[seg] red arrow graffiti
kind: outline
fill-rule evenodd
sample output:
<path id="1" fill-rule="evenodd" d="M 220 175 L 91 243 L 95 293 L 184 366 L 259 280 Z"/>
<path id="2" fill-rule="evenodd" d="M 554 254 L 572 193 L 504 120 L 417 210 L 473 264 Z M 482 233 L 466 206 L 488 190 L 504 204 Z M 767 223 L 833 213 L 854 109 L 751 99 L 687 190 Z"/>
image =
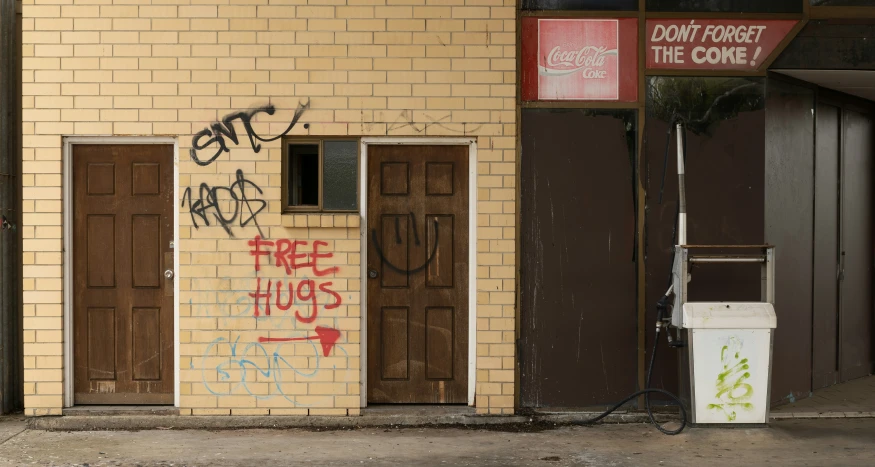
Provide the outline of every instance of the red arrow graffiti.
<path id="1" fill-rule="evenodd" d="M 338 340 L 339 340 L 341 334 L 340 331 L 330 327 L 316 326 L 315 331 L 316 335 L 311 336 L 288 338 L 259 337 L 259 343 L 272 342 L 286 342 L 295 341 L 316 340 L 320 340 L 324 356 L 328 356 Z"/>

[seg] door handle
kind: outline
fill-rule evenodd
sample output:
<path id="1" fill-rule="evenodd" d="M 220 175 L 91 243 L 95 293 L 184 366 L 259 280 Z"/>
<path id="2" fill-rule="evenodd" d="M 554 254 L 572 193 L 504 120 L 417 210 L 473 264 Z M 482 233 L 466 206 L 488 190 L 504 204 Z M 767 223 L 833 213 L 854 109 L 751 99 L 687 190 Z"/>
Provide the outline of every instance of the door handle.
<path id="1" fill-rule="evenodd" d="M 845 257 L 845 253 L 843 250 L 841 253 L 839 265 L 838 276 L 837 278 L 839 282 L 844 280 L 844 273 Z"/>
<path id="2" fill-rule="evenodd" d="M 167 269 L 164 273 L 165 278 L 170 279 L 174 278 L 174 274 L 173 270 L 169 269 Z"/>
<path id="3" fill-rule="evenodd" d="M 369 269 L 368 272 L 368 277 L 372 279 L 374 279 L 378 277 L 378 271 L 374 269 Z"/>

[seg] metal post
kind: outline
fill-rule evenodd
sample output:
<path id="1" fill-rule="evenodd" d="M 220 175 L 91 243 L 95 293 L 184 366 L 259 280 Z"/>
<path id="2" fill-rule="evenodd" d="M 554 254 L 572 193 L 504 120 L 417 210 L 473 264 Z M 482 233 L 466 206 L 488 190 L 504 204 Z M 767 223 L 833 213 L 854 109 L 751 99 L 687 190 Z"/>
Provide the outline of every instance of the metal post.
<path id="1" fill-rule="evenodd" d="M 678 245 L 687 245 L 687 227 L 686 210 L 685 187 L 685 178 L 684 155 L 685 151 L 684 142 L 684 128 L 683 124 L 679 122 L 676 126 L 677 142 L 677 163 L 678 181 L 679 203 L 678 228 Z"/>

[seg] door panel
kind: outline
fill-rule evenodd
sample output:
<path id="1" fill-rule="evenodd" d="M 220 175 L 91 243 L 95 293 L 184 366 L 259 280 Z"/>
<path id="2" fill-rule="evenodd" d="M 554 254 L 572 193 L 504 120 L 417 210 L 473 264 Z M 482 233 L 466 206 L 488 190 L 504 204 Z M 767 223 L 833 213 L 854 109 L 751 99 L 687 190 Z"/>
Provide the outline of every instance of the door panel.
<path id="1" fill-rule="evenodd" d="M 841 339 L 840 357 L 841 361 L 841 380 L 846 381 L 872 373 L 873 353 L 872 341 L 873 319 L 872 287 L 873 283 L 873 227 L 872 223 L 873 209 L 873 155 L 873 136 L 875 129 L 872 118 L 850 110 L 844 110 L 843 141 L 842 226 L 841 233 L 844 267 L 843 280 L 841 284 L 841 315 L 840 319 Z"/>
<path id="2" fill-rule="evenodd" d="M 372 403 L 467 403 L 468 321 L 468 207 L 467 146 L 394 146 L 370 146 L 368 150 L 368 302 L 367 307 L 368 333 L 368 401 Z"/>
<path id="3" fill-rule="evenodd" d="M 173 147 L 168 145 L 74 145 L 73 150 L 73 286 L 74 404 L 173 404 L 173 303 L 173 282 L 164 278 L 163 271 L 173 267 L 172 251 L 169 247 L 173 230 Z"/>
<path id="4" fill-rule="evenodd" d="M 837 280 L 839 251 L 839 221 L 840 127 L 841 109 L 825 104 L 819 104 L 817 109 L 815 179 L 815 203 L 813 291 L 813 362 L 812 385 L 814 390 L 838 383 L 838 284 Z"/>
<path id="5" fill-rule="evenodd" d="M 635 176 L 634 120 L 626 121 L 632 115 L 626 113 L 593 115 L 589 110 L 528 110 L 522 113 L 521 211 L 521 285 L 520 402 L 523 407 L 585 407 L 615 402 L 636 389 L 637 377 Z"/>

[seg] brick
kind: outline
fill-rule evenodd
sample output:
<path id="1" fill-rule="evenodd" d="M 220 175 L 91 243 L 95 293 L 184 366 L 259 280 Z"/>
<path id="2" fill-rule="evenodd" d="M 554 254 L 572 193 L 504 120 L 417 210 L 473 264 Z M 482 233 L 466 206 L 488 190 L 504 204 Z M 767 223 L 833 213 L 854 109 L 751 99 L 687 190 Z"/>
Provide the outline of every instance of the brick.
<path id="1" fill-rule="evenodd" d="M 177 17 L 178 14 L 177 7 L 172 5 L 141 5 L 139 8 L 139 16 L 143 18 L 172 18 Z"/>
<path id="2" fill-rule="evenodd" d="M 100 17 L 125 18 L 136 18 L 139 14 L 139 10 L 137 6 L 133 5 L 102 5 L 100 8 Z"/>
<path id="3" fill-rule="evenodd" d="M 112 20 L 113 30 L 125 30 L 130 31 L 137 30 L 142 31 L 151 29 L 151 20 L 144 18 L 116 18 Z"/>
<path id="4" fill-rule="evenodd" d="M 65 30 L 72 29 L 78 31 L 103 31 L 112 29 L 112 18 L 63 18 L 63 20 L 72 21 L 73 25 L 72 28 L 67 27 L 58 29 Z"/>
<path id="5" fill-rule="evenodd" d="M 53 18 L 39 17 L 37 18 L 31 18 L 34 26 L 33 29 L 37 31 L 61 31 L 73 29 L 73 18 Z"/>
<path id="6" fill-rule="evenodd" d="M 218 7 L 209 5 L 193 5 L 189 6 L 178 6 L 178 16 L 181 18 L 214 18 L 218 17 Z"/>
<path id="7" fill-rule="evenodd" d="M 183 18 L 175 18 L 171 17 L 169 18 L 151 19 L 151 30 L 156 31 L 175 31 L 188 30 L 189 28 L 190 20 Z"/>
<path id="8" fill-rule="evenodd" d="M 182 35 L 174 31 L 145 31 L 140 33 L 138 42 L 142 44 L 174 44 L 180 42 L 190 42 L 183 40 Z"/>

